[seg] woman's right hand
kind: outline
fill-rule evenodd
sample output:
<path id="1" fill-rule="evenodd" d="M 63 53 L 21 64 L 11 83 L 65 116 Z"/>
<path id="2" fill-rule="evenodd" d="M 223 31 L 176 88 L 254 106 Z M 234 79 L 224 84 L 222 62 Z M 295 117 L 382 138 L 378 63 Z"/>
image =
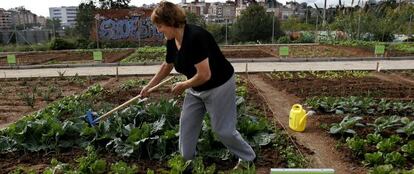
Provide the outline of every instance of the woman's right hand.
<path id="1" fill-rule="evenodd" d="M 142 97 L 149 97 L 150 93 L 149 88 L 150 90 L 150 87 L 146 85 L 147 86 L 144 86 L 139 95 Z"/>

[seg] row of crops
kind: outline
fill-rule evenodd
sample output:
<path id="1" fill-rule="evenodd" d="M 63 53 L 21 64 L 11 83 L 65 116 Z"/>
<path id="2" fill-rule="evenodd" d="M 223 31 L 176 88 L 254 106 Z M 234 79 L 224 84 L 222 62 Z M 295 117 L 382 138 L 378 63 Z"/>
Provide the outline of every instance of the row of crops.
<path id="1" fill-rule="evenodd" d="M 181 173 L 189 163 L 183 160 L 178 153 L 178 122 L 182 97 L 162 97 L 149 102 L 137 102 L 126 108 L 94 127 L 89 126 L 84 119 L 85 113 L 89 110 L 97 111 L 100 115 L 115 107 L 117 103 L 106 102 L 102 99 L 115 98 L 122 93 L 128 93 L 148 82 L 144 80 L 129 80 L 122 83 L 113 91 L 106 89 L 99 85 L 93 85 L 85 92 L 79 95 L 68 96 L 58 101 L 53 102 L 43 109 L 27 116 L 6 128 L 0 131 L 0 153 L 11 158 L 19 158 L 19 154 L 31 155 L 38 154 L 54 154 L 50 160 L 50 164 L 45 168 L 35 171 L 29 166 L 19 166 L 18 162 L 11 164 L 19 167 L 0 166 L 13 172 L 33 173 L 133 173 Z M 271 125 L 265 116 L 264 112 L 258 109 L 256 105 L 247 99 L 250 92 L 245 82 L 239 80 L 238 95 L 238 129 L 245 139 L 251 144 L 258 155 L 258 161 L 270 162 L 266 158 L 261 156 L 264 151 L 272 150 L 277 152 L 282 165 L 286 167 L 306 167 L 306 162 L 289 143 L 285 133 Z M 255 167 L 242 171 L 229 171 L 228 166 L 216 165 L 223 161 L 233 161 L 237 159 L 220 142 L 217 137 L 212 131 L 208 116 L 206 115 L 197 148 L 198 152 L 197 157 L 193 162 L 195 168 L 194 173 L 213 173 L 226 171 L 233 173 L 255 173 Z M 73 155 L 69 161 L 60 155 L 72 150 L 80 150 L 79 155 Z M 139 165 L 141 161 L 149 161 L 149 165 Z"/>
<path id="2" fill-rule="evenodd" d="M 369 71 L 347 71 L 345 72 L 275 72 L 268 74 L 264 77 L 272 80 L 276 87 L 283 89 L 300 97 L 307 106 L 318 113 L 315 119 L 320 120 L 320 127 L 338 141 L 337 148 L 350 153 L 350 160 L 358 161 L 359 165 L 365 166 L 369 168 L 371 173 L 414 173 L 414 103 L 413 96 L 410 91 L 414 87 L 408 86 L 409 91 L 398 91 L 407 95 L 396 96 L 384 98 L 388 94 L 402 89 L 402 86 L 393 86 L 378 79 L 376 83 L 367 79 L 372 78 Z M 305 84 L 313 88 L 314 92 L 288 90 L 292 86 L 304 87 Z M 414 77 L 412 72 L 405 70 L 401 75 Z M 371 90 L 376 90 L 381 94 L 380 96 L 372 95 Z M 337 88 L 345 91 L 335 91 L 323 90 L 330 88 Z M 377 88 L 380 83 L 384 88 Z M 360 93 L 355 93 L 354 90 L 360 90 Z M 348 94 L 360 94 L 358 95 L 350 95 Z"/>

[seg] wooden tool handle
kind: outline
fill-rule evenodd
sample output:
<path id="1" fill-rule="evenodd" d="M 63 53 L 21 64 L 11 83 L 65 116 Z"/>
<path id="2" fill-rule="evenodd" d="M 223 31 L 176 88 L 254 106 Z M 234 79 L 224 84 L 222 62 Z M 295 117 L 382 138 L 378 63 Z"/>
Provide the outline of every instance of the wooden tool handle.
<path id="1" fill-rule="evenodd" d="M 113 109 L 106 113 L 94 120 L 97 121 L 98 121 L 104 118 L 105 118 L 114 112 L 128 105 L 138 99 L 141 98 L 141 95 L 139 95 L 134 97 L 122 104 Z M 165 80 L 153 87 L 148 90 L 148 92 L 152 92 L 159 88 L 159 87 L 163 85 L 174 78 L 175 77 L 171 77 Z"/>

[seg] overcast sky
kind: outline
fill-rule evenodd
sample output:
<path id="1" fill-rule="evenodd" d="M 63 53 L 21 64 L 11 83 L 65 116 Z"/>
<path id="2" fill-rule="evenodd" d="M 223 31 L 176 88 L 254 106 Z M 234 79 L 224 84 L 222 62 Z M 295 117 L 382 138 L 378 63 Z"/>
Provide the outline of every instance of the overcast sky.
<path id="1" fill-rule="evenodd" d="M 0 8 L 8 9 L 13 8 L 19 6 L 23 6 L 27 9 L 38 15 L 49 17 L 49 7 L 72 6 L 77 6 L 83 1 L 81 0 L 0 0 Z M 131 0 L 130 5 L 141 6 L 144 4 L 150 4 L 159 2 L 159 0 Z M 305 2 L 310 3 L 313 7 L 313 3 L 316 3 L 320 8 L 324 6 L 323 5 L 324 0 L 296 0 L 298 3 Z M 330 5 L 336 5 L 338 2 L 338 0 L 327 0 L 327 8 Z M 342 0 L 342 3 L 345 3 L 346 5 L 350 5 L 352 0 Z M 221 2 L 225 2 L 225 0 L 204 0 L 207 2 L 215 2 L 219 1 Z M 288 1 L 292 1 L 290 0 L 276 0 L 284 5 Z M 171 2 L 177 3 L 181 2 L 181 0 L 168 0 Z M 187 0 L 188 3 L 194 0 Z M 358 2 L 358 0 L 355 0 L 354 4 Z M 88 0 L 83 0 L 84 2 Z M 367 0 L 362 0 L 365 1 Z"/>

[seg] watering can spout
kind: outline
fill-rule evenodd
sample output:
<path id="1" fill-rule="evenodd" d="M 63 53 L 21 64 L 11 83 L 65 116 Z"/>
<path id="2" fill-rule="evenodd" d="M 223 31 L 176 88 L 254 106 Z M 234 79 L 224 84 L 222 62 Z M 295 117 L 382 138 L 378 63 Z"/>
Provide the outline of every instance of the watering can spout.
<path id="1" fill-rule="evenodd" d="M 315 114 L 315 111 L 310 111 L 306 113 L 303 117 L 303 118 L 300 119 L 299 124 L 300 125 L 304 125 L 306 128 L 306 123 L 307 117 L 312 115 Z"/>

